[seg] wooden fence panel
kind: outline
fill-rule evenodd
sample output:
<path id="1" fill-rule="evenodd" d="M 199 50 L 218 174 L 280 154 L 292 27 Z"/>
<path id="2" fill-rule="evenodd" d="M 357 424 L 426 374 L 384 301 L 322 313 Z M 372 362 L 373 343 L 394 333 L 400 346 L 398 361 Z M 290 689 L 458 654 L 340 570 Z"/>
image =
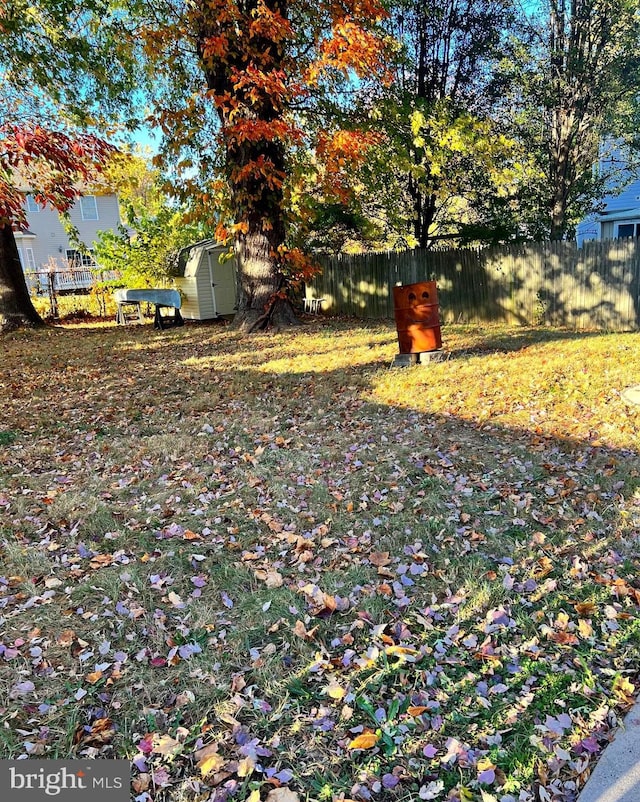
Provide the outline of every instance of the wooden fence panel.
<path id="1" fill-rule="evenodd" d="M 323 271 L 307 288 L 308 297 L 324 298 L 323 310 L 331 313 L 378 319 L 393 317 L 392 286 L 426 280 L 437 280 L 441 313 L 445 322 L 507 322 L 533 325 L 543 323 L 568 327 L 618 331 L 638 329 L 640 325 L 640 245 L 635 239 L 587 242 L 580 248 L 568 242 L 518 244 L 482 249 L 418 250 L 320 258 Z"/>

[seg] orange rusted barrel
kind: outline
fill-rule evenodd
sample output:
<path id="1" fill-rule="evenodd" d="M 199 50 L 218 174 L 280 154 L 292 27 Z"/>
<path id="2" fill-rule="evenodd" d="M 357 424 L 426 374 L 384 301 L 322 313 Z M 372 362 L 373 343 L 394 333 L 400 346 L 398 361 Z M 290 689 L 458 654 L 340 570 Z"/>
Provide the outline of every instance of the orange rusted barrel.
<path id="1" fill-rule="evenodd" d="M 413 354 L 437 350 L 442 346 L 437 288 L 435 280 L 407 285 L 393 287 L 394 312 L 398 336 L 400 353 Z"/>

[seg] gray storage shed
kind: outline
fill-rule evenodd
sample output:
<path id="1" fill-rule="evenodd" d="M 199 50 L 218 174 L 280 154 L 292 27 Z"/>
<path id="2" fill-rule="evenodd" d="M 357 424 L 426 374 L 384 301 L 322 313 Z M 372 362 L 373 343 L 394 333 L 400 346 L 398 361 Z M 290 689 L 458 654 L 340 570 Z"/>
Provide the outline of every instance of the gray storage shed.
<path id="1" fill-rule="evenodd" d="M 204 240 L 182 249 L 179 255 L 180 272 L 174 283 L 182 296 L 182 306 L 181 311 L 183 318 L 191 320 L 206 320 L 235 313 L 237 302 L 236 268 L 234 259 L 226 259 L 220 262 L 220 256 L 228 253 L 228 249 L 221 247 L 213 240 Z"/>

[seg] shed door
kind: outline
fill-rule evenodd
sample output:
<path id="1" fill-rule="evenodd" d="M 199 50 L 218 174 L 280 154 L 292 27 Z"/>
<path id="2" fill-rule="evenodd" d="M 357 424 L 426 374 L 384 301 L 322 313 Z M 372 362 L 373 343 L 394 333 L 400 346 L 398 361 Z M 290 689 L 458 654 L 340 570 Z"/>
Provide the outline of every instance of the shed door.
<path id="1" fill-rule="evenodd" d="M 217 254 L 214 254 L 211 250 L 207 250 L 207 254 L 209 275 L 209 283 L 213 308 L 213 316 L 218 317 L 218 311 L 216 303 L 215 276 L 214 260 L 217 259 Z"/>
<path id="2" fill-rule="evenodd" d="M 215 280 L 214 284 L 215 306 L 218 315 L 226 315 L 233 314 L 236 308 L 236 299 L 237 293 L 235 264 L 234 260 L 227 260 L 221 263 L 219 262 L 220 250 L 212 255 Z"/>

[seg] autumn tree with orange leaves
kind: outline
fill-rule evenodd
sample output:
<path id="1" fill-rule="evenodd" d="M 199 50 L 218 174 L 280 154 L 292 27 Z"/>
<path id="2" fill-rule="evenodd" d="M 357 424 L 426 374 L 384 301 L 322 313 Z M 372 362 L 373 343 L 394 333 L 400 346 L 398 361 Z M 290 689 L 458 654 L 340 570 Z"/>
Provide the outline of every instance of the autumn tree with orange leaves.
<path id="1" fill-rule="evenodd" d="M 25 325 L 38 325 L 42 323 L 30 300 L 13 232 L 26 227 L 24 190 L 30 191 L 38 201 L 64 213 L 71 207 L 82 191 L 105 166 L 114 149 L 99 134 L 117 125 L 124 128 L 135 124 L 130 102 L 135 96 L 133 57 L 136 44 L 125 27 L 121 10 L 106 0 L 32 0 L 28 8 L 17 2 L 0 2 L 0 189 L 0 332 Z"/>
<path id="2" fill-rule="evenodd" d="M 287 293 L 292 281 L 303 279 L 310 266 L 301 252 L 287 247 L 290 153 L 304 148 L 323 160 L 320 176 L 333 184 L 338 195 L 340 174 L 349 160 L 364 157 L 369 134 L 360 138 L 356 130 L 343 137 L 338 124 L 323 130 L 321 143 L 310 134 L 309 120 L 327 97 L 338 95 L 346 84 L 361 88 L 369 78 L 384 73 L 383 42 L 377 29 L 386 12 L 378 0 L 308 3 L 303 0 L 198 0 L 176 17 L 174 9 L 146 21 L 138 32 L 146 42 L 146 55 L 157 71 L 158 83 L 165 90 L 157 100 L 155 117 L 171 144 L 166 148 L 176 154 L 191 146 L 192 156 L 184 161 L 189 167 L 194 159 L 216 167 L 215 157 L 207 157 L 208 145 L 218 144 L 221 157 L 218 165 L 228 188 L 229 223 L 218 226 L 216 237 L 233 245 L 238 266 L 239 304 L 235 324 L 243 331 L 279 328 L 296 322 Z M 180 103 L 175 92 L 180 73 L 186 74 L 184 50 L 189 47 L 195 51 L 195 65 L 204 84 Z M 215 143 L 203 141 L 202 130 L 213 108 L 216 124 Z M 183 50 L 179 59 L 176 55 L 177 42 Z M 198 153 L 192 144 L 200 136 Z M 345 142 L 351 152 L 341 152 Z"/>
<path id="3" fill-rule="evenodd" d="M 80 195 L 82 184 L 95 178 L 114 151 L 113 147 L 101 138 L 87 134 L 70 135 L 62 131 L 53 131 L 38 125 L 0 125 L 0 332 L 24 326 L 39 326 L 42 322 L 31 301 L 19 257 L 14 230 L 25 230 L 27 225 L 23 193 L 20 183 L 30 188 L 37 187 L 34 200 L 51 206 L 61 212 L 67 212 Z"/>

